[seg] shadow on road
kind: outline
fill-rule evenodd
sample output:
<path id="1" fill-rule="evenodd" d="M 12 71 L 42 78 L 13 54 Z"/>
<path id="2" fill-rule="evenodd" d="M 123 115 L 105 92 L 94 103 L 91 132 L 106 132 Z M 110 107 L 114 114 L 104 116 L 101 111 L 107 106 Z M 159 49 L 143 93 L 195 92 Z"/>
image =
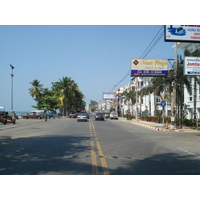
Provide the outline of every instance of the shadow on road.
<path id="1" fill-rule="evenodd" d="M 35 137 L 11 139 L 9 136 L 0 137 L 0 175 L 12 175 L 16 174 L 21 175 L 41 175 L 45 174 L 68 175 L 90 175 L 92 172 L 90 151 L 90 147 L 88 141 L 90 141 L 90 137 L 60 136 L 51 136 Z M 111 175 L 200 175 L 200 160 L 192 155 L 182 156 L 171 153 L 167 153 L 165 154 L 160 154 L 145 158 L 137 159 L 128 159 L 120 160 L 121 165 L 119 164 L 120 167 L 113 169 L 109 169 Z"/>
<path id="2" fill-rule="evenodd" d="M 90 151 L 89 145 L 84 146 L 81 143 L 91 138 L 87 137 L 60 136 L 31 137 L 27 138 L 10 139 L 10 137 L 2 136 L 4 137 L 0 137 L 0 174 L 10 175 L 11 174 L 23 174 L 27 175 L 48 174 L 70 174 L 74 175 L 79 174 L 91 174 Z"/>
<path id="3" fill-rule="evenodd" d="M 168 154 L 161 154 L 155 155 L 151 157 L 141 159 L 137 159 L 133 161 L 128 161 L 126 162 L 127 166 L 122 168 L 120 167 L 118 168 L 110 171 L 111 174 L 120 175 L 199 175 L 200 173 L 200 161 L 199 159 L 195 159 L 194 156 L 189 155 L 185 156 L 181 156 L 176 154 L 170 153 L 166 153 Z"/>

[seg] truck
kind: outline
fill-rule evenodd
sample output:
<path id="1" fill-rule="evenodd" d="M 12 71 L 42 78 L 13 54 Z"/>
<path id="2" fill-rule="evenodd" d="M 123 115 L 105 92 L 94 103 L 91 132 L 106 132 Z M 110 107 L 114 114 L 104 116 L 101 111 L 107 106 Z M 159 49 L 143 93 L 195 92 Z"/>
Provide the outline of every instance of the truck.
<path id="1" fill-rule="evenodd" d="M 44 110 L 37 110 L 33 111 L 31 113 L 27 113 L 27 114 L 21 116 L 22 118 L 27 119 L 43 119 L 45 117 L 44 112 Z"/>

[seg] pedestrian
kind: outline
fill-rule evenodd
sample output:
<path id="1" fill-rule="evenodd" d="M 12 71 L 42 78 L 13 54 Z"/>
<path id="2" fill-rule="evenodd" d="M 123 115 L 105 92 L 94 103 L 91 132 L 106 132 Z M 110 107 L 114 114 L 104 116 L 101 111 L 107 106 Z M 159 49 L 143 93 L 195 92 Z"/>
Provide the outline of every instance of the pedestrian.
<path id="1" fill-rule="evenodd" d="M 16 124 L 16 115 L 14 111 L 12 114 L 12 123 L 15 124 Z"/>

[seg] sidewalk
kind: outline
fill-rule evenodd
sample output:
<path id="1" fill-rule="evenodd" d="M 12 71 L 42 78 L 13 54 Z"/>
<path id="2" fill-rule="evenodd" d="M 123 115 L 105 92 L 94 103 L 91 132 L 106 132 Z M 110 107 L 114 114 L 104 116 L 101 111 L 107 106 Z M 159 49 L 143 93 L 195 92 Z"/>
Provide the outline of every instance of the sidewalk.
<path id="1" fill-rule="evenodd" d="M 136 119 L 128 120 L 125 118 L 120 117 L 118 118 L 121 122 L 122 121 L 138 125 L 146 127 L 152 129 L 159 131 L 164 131 L 179 132 L 200 132 L 199 130 L 195 130 L 185 126 L 184 125 L 183 129 L 176 129 L 176 127 L 173 129 L 170 128 L 170 123 L 169 125 L 169 129 L 165 129 L 167 128 L 163 127 L 163 124 L 161 123 L 152 122 L 139 120 L 137 121 Z"/>

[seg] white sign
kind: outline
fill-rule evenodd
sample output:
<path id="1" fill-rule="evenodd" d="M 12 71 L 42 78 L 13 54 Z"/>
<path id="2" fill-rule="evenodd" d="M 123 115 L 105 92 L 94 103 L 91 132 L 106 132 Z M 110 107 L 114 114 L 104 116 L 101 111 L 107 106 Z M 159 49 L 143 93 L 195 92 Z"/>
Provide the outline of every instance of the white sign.
<path id="1" fill-rule="evenodd" d="M 102 94 L 103 98 L 104 99 L 115 99 L 115 93 L 111 92 L 105 92 Z"/>
<path id="2" fill-rule="evenodd" d="M 192 76 L 196 75 L 200 76 L 200 57 L 185 57 L 185 68 L 184 73 L 185 71 L 184 75 L 194 75 Z"/>
<path id="3" fill-rule="evenodd" d="M 200 42 L 200 25 L 165 25 L 165 41 L 174 42 L 196 42 L 196 43 Z"/>
<path id="4" fill-rule="evenodd" d="M 131 76 L 138 76 L 143 77 L 147 76 L 151 77 L 156 76 L 167 76 L 168 74 L 168 60 L 166 59 L 137 59 L 133 58 L 132 60 L 131 58 Z"/>

